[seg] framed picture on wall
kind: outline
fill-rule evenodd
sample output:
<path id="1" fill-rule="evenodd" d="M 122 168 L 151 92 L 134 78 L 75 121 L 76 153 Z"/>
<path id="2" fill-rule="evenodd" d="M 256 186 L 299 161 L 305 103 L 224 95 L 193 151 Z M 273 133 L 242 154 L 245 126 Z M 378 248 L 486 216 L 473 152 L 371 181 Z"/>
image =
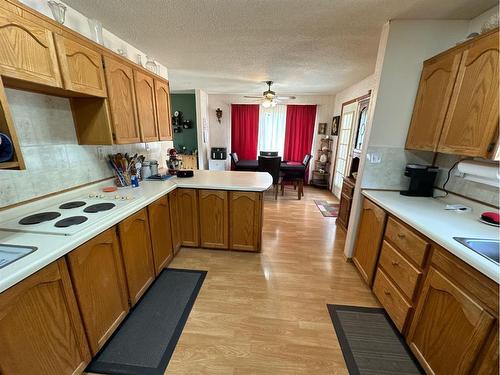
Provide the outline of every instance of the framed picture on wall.
<path id="1" fill-rule="evenodd" d="M 340 116 L 334 116 L 332 120 L 331 135 L 334 136 L 338 136 L 340 121 Z"/>
<path id="2" fill-rule="evenodd" d="M 318 134 L 326 135 L 324 134 L 326 134 L 327 124 L 328 123 L 319 123 L 318 130 Z"/>

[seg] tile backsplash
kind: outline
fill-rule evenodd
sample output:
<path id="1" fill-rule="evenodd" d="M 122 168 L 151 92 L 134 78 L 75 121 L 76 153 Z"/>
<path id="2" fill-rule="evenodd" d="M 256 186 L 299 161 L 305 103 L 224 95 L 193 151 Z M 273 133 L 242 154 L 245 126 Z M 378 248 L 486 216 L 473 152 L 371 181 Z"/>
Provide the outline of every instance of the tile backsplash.
<path id="1" fill-rule="evenodd" d="M 103 161 L 98 158 L 98 148 L 102 147 L 104 155 L 119 152 L 133 154 L 137 153 L 145 155 L 147 159 L 155 159 L 159 161 L 160 166 L 166 166 L 167 150 L 173 146 L 172 141 L 133 144 L 129 145 L 97 146 L 83 146 L 78 144 L 68 99 L 10 89 L 6 89 L 8 99 L 21 146 L 22 153 L 26 164 L 26 170 L 20 171 L 12 171 L 0 170 L 0 207 L 6 206 L 48 194 L 113 176 L 106 157 Z"/>

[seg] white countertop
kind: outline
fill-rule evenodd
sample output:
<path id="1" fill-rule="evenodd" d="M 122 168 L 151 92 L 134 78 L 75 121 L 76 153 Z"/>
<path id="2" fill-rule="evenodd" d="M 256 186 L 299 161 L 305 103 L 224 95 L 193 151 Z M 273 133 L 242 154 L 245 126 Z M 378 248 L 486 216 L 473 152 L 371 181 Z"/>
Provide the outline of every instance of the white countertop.
<path id="1" fill-rule="evenodd" d="M 181 179 L 174 177 L 164 181 L 145 181 L 141 183 L 139 188 L 129 188 L 119 189 L 120 194 L 133 196 L 132 202 L 115 210 L 93 226 L 70 236 L 40 234 L 4 231 L 0 230 L 0 243 L 21 246 L 34 246 L 38 248 L 36 251 L 0 269 L 0 293 L 99 234 L 171 191 L 177 187 L 243 191 L 266 191 L 272 184 L 271 174 L 259 172 L 209 171 L 195 171 L 195 177 Z M 110 181 L 107 181 L 53 196 L 6 210 L 0 212 L 0 220 L 5 221 L 25 215 L 44 208 L 60 201 L 74 199 L 90 192 L 100 191 L 102 187 L 110 185 Z"/>
<path id="2" fill-rule="evenodd" d="M 399 192 L 389 191 L 363 190 L 362 194 L 387 211 L 449 251 L 459 258 L 496 282 L 500 284 L 500 267 L 493 262 L 487 259 L 453 239 L 453 237 L 481 238 L 486 239 L 500 239 L 500 229 L 477 221 L 483 211 L 497 211 L 484 205 L 451 195 L 446 198 L 414 197 L 401 196 Z M 445 210 L 446 204 L 459 204 L 463 204 L 472 208 L 472 212 L 458 212 Z"/>

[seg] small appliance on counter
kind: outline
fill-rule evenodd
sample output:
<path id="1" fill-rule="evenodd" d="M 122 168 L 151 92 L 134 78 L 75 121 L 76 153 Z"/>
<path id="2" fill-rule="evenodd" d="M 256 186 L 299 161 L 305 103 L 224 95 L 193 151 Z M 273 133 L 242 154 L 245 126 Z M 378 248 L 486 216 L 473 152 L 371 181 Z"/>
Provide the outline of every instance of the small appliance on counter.
<path id="1" fill-rule="evenodd" d="M 429 197 L 433 197 L 433 188 L 435 179 L 439 168 L 431 166 L 416 164 L 407 164 L 404 175 L 410 178 L 409 188 L 406 190 L 400 192 L 401 195 L 410 196 Z"/>
<path id="2" fill-rule="evenodd" d="M 226 160 L 227 156 L 227 148 L 219 147 L 215 147 L 211 148 L 211 159 L 214 160 Z"/>
<path id="3" fill-rule="evenodd" d="M 177 172 L 177 176 L 178 178 L 182 178 L 193 177 L 194 175 L 194 171 L 192 170 L 187 170 L 183 169 L 185 170 L 178 170 Z"/>

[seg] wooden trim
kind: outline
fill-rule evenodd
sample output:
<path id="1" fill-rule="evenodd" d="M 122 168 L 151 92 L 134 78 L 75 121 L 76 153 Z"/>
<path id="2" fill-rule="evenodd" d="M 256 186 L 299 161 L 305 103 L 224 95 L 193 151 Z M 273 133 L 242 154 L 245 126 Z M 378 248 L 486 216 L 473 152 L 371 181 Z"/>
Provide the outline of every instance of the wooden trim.
<path id="1" fill-rule="evenodd" d="M 341 114 L 342 114 L 344 106 L 357 102 L 370 98 L 372 90 L 368 90 L 368 93 L 358 97 L 342 103 L 342 107 Z"/>

